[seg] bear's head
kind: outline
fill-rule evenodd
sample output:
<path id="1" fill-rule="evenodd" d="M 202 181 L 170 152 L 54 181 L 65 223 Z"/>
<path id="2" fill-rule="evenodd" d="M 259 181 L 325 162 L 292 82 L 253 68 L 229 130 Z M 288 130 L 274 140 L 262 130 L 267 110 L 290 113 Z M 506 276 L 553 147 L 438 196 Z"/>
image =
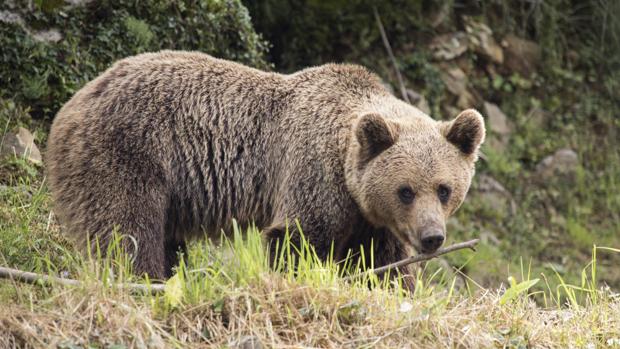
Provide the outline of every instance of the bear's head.
<path id="1" fill-rule="evenodd" d="M 483 118 L 476 110 L 469 109 L 462 112 L 450 122 L 437 122 L 426 116 L 412 117 L 390 117 L 373 112 L 360 115 L 354 125 L 347 157 L 347 185 L 364 216 L 375 227 L 388 229 L 406 246 L 413 247 L 419 252 L 428 253 L 433 252 L 441 246 L 446 236 L 446 220 L 462 203 L 468 191 L 475 169 L 479 148 L 485 137 L 485 128 Z"/>

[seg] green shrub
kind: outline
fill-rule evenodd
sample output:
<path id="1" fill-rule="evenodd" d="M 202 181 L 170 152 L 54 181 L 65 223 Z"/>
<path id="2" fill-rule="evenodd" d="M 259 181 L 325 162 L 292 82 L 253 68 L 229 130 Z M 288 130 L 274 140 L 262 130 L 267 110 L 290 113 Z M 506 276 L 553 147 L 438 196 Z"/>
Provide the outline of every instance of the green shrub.
<path id="1" fill-rule="evenodd" d="M 222 58 L 236 60 L 256 67 L 269 68 L 263 57 L 267 50 L 267 44 L 253 29 L 247 9 L 237 0 L 202 0 L 179 2 L 164 0 L 133 1 L 129 0 L 97 0 L 80 7 L 65 8 L 62 2 L 38 1 L 34 7 L 29 6 L 27 1 L 22 0 L 12 7 L 9 3 L 0 4 L 0 9 L 19 13 L 24 20 L 24 25 L 0 22 L 0 98 L 11 99 L 17 103 L 29 106 L 31 115 L 50 118 L 67 99 L 86 82 L 92 79 L 118 59 L 143 52 L 167 49 L 199 50 Z M 57 43 L 39 42 L 30 34 L 42 28 L 59 28 L 64 38 Z"/>

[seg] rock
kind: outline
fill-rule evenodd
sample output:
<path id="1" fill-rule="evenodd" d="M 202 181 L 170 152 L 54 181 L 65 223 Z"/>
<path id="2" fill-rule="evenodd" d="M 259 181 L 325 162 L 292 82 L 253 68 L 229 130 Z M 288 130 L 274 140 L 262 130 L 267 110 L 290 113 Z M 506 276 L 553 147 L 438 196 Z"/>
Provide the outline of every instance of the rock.
<path id="1" fill-rule="evenodd" d="M 450 93 L 458 97 L 456 105 L 460 108 L 464 109 L 472 107 L 475 103 L 475 98 L 467 89 L 468 79 L 463 70 L 457 67 L 453 67 L 441 72 L 440 76 L 443 82 Z"/>
<path id="2" fill-rule="evenodd" d="M 6 23 L 13 24 L 23 25 L 24 22 L 22 18 L 19 14 L 8 11 L 4 10 L 6 11 L 0 11 L 0 22 Z"/>
<path id="3" fill-rule="evenodd" d="M 25 23 L 23 19 L 19 14 L 8 11 L 0 11 L 0 22 L 15 24 L 19 25 L 35 39 L 35 40 L 43 42 L 55 43 L 63 39 L 63 37 L 59 30 L 54 28 L 33 32 Z"/>
<path id="4" fill-rule="evenodd" d="M 511 193 L 505 189 L 503 185 L 489 175 L 482 174 L 477 177 L 477 183 L 476 192 L 480 200 L 488 207 L 490 207 L 499 212 L 512 214 L 516 214 L 516 204 L 513 199 Z"/>
<path id="5" fill-rule="evenodd" d="M 411 103 L 414 104 L 418 103 L 421 98 L 423 98 L 422 94 L 418 93 L 418 92 L 411 89 L 406 89 L 406 93 Z"/>
<path id="6" fill-rule="evenodd" d="M 485 101 L 483 105 L 483 114 L 486 119 L 490 133 L 488 137 L 488 143 L 491 148 L 501 151 L 505 149 L 509 141 L 513 128 L 512 124 L 505 114 L 501 110 L 497 105 Z"/>
<path id="7" fill-rule="evenodd" d="M 63 37 L 59 30 L 52 28 L 50 29 L 44 30 L 36 32 L 32 34 L 33 38 L 37 40 L 42 42 L 53 43 L 59 42 Z"/>
<path id="8" fill-rule="evenodd" d="M 544 182 L 554 177 L 559 176 L 568 179 L 572 179 L 576 173 L 577 169 L 579 165 L 579 161 L 577 153 L 571 149 L 564 148 L 558 150 L 553 154 L 546 157 L 536 166 L 536 175 L 539 180 Z"/>
<path id="9" fill-rule="evenodd" d="M 476 98 L 467 90 L 458 96 L 457 102 L 456 104 L 459 108 L 464 109 L 472 108 L 476 103 Z"/>
<path id="10" fill-rule="evenodd" d="M 259 338 L 255 336 L 244 336 L 238 340 L 228 344 L 230 348 L 241 349 L 262 349 L 263 347 L 261 342 Z"/>
<path id="11" fill-rule="evenodd" d="M 87 5 L 93 2 L 95 0 L 65 0 L 65 3 L 70 7 L 76 7 L 80 6 Z"/>
<path id="12" fill-rule="evenodd" d="M 413 90 L 407 88 L 406 92 L 411 104 L 415 106 L 423 112 L 428 115 L 432 114 L 431 113 L 430 107 L 427 100 L 426 99 L 423 95 Z"/>
<path id="13" fill-rule="evenodd" d="M 511 135 L 513 127 L 510 121 L 507 117 L 496 104 L 484 101 L 483 110 L 487 120 L 490 130 L 495 133 L 501 135 Z"/>
<path id="14" fill-rule="evenodd" d="M 467 89 L 467 77 L 464 72 L 459 67 L 453 67 L 441 72 L 441 78 L 449 92 L 457 96 Z"/>
<path id="15" fill-rule="evenodd" d="M 468 47 L 468 39 L 465 32 L 457 32 L 453 33 L 445 34 L 434 37 L 429 47 L 434 58 L 440 60 L 451 60 L 461 55 L 467 51 Z"/>
<path id="16" fill-rule="evenodd" d="M 39 150 L 34 142 L 34 136 L 29 131 L 21 127 L 14 133 L 7 133 L 4 138 L 0 150 L 0 157 L 6 157 L 14 154 L 19 157 L 23 157 L 32 162 L 38 164 L 42 163 L 42 158 Z"/>
<path id="17" fill-rule="evenodd" d="M 504 38 L 502 45 L 505 49 L 505 64 L 507 68 L 520 74 L 525 77 L 530 77 L 538 68 L 541 58 L 541 49 L 537 43 L 519 38 L 511 34 L 510 34 Z"/>
<path id="18" fill-rule="evenodd" d="M 0 196 L 7 195 L 15 194 L 19 194 L 22 195 L 28 199 L 31 199 L 32 195 L 32 194 L 27 186 L 20 185 L 18 186 L 14 186 L 0 185 Z"/>
<path id="19" fill-rule="evenodd" d="M 542 127 L 545 125 L 552 115 L 550 112 L 545 110 L 538 107 L 532 107 L 526 115 L 526 123 L 535 127 Z"/>
<path id="20" fill-rule="evenodd" d="M 495 63 L 502 64 L 504 61 L 504 56 L 502 48 L 496 41 L 490 28 L 486 24 L 475 21 L 469 17 L 465 17 L 465 26 L 468 37 L 469 44 L 473 51 L 489 59 Z"/>

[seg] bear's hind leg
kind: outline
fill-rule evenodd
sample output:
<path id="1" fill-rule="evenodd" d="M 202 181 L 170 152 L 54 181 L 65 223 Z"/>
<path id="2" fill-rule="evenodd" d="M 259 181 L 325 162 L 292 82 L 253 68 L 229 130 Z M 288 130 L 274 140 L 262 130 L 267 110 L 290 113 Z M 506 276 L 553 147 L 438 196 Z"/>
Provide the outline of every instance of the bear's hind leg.
<path id="1" fill-rule="evenodd" d="M 166 204 L 164 192 L 151 188 L 147 191 L 130 191 L 125 183 L 118 185 L 109 185 L 108 188 L 120 188 L 124 190 L 109 190 L 105 191 L 98 187 L 94 188 L 100 195 L 85 195 L 83 200 L 74 200 L 80 203 L 74 211 L 78 219 L 74 220 L 73 229 L 76 233 L 83 232 L 91 232 L 91 248 L 96 247 L 95 242 L 99 244 L 99 249 L 104 255 L 108 253 L 113 231 L 117 231 L 121 238 L 120 246 L 129 256 L 133 261 L 133 273 L 138 276 L 142 276 L 146 273 L 150 278 L 161 279 L 166 278 L 165 228 L 165 210 Z"/>
<path id="2" fill-rule="evenodd" d="M 114 222 L 121 237 L 121 246 L 133 261 L 133 274 L 141 277 L 147 274 L 152 279 L 166 279 L 169 275 L 167 268 L 167 260 L 165 240 L 165 234 L 163 226 L 163 213 L 160 214 L 156 208 L 149 205 L 141 205 L 140 208 L 133 209 L 117 210 L 117 215 L 110 215 L 109 222 Z M 104 243 L 101 247 L 105 252 L 108 245 Z"/>

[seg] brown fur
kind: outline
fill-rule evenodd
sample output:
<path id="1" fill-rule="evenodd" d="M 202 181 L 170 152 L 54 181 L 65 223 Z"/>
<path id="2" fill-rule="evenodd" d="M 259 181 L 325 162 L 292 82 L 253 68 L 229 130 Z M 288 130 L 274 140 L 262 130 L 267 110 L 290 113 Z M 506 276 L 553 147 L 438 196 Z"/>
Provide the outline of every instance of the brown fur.
<path id="1" fill-rule="evenodd" d="M 333 242 L 341 256 L 348 247 L 366 244 L 371 236 L 376 239 L 378 266 L 404 257 L 411 246 L 418 248 L 420 233 L 430 225 L 445 230 L 445 219 L 462 203 L 473 175 L 477 150 L 484 137 L 484 125 L 478 112 L 468 110 L 451 123 L 436 122 L 418 110 L 388 94 L 377 77 L 360 66 L 331 64 L 307 69 L 291 75 L 264 72 L 199 53 L 165 51 L 123 59 L 79 91 L 59 112 L 52 126 L 46 157 L 50 184 L 58 217 L 73 236 L 94 235 L 105 245 L 115 224 L 138 241 L 134 270 L 159 278 L 166 277 L 176 262 L 176 252 L 189 238 L 205 231 L 217 235 L 222 229 L 229 230 L 233 217 L 243 225 L 254 221 L 271 240 L 282 236 L 287 220 L 299 218 L 305 234 L 322 258 L 326 258 Z M 405 182 L 416 190 L 416 202 L 406 207 L 399 202 L 395 190 Z M 435 195 L 437 184 L 449 183 L 453 194 L 448 204 L 441 205 Z"/>

